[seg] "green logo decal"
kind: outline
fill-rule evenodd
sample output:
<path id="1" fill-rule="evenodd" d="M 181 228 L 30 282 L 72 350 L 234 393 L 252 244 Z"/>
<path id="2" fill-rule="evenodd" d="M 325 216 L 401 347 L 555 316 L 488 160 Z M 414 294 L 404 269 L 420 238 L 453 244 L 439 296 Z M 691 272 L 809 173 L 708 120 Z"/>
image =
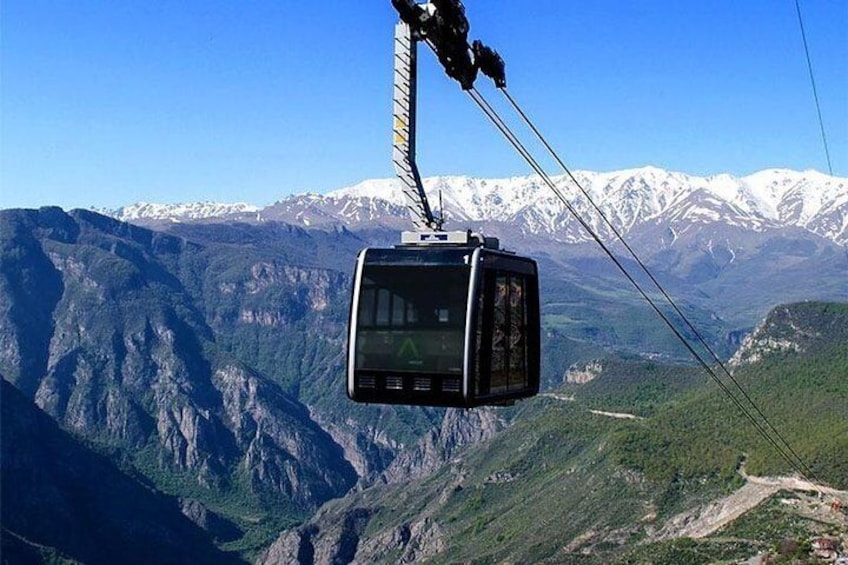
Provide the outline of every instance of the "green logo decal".
<path id="1" fill-rule="evenodd" d="M 406 359 L 411 364 L 416 364 L 421 362 L 421 357 L 417 347 L 411 337 L 407 337 L 400 348 L 397 353 L 397 357 Z"/>

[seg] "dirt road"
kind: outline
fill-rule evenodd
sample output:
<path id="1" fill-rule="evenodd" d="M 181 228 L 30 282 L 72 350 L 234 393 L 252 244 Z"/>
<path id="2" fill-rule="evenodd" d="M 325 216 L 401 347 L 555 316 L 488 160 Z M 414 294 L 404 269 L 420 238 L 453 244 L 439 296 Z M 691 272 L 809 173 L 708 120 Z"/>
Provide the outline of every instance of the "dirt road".
<path id="1" fill-rule="evenodd" d="M 702 538 L 711 535 L 781 490 L 808 492 L 820 492 L 825 498 L 818 503 L 827 513 L 830 502 L 835 499 L 841 501 L 843 506 L 848 505 L 848 492 L 824 486 L 814 484 L 796 477 L 760 477 L 748 475 L 743 466 L 739 472 L 746 480 L 746 484 L 733 493 L 706 505 L 678 514 L 667 521 L 653 538 L 660 540 L 681 537 Z M 846 521 L 843 515 L 833 512 L 833 520 Z"/>

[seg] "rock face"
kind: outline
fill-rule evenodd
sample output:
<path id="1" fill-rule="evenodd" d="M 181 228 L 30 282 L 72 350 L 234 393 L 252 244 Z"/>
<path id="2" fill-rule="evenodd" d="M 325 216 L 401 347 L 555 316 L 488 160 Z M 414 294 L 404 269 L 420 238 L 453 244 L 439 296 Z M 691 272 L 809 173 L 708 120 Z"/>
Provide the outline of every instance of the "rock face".
<path id="1" fill-rule="evenodd" d="M 358 425 L 352 420 L 348 420 L 345 425 L 341 425 L 326 415 L 312 411 L 312 418 L 320 424 L 343 449 L 345 458 L 354 468 L 360 478 L 360 482 L 368 483 L 373 481 L 383 470 L 387 468 L 403 448 L 402 444 L 395 440 L 384 430 L 368 425 Z"/>
<path id="2" fill-rule="evenodd" d="M 830 321 L 828 308 L 816 303 L 802 303 L 778 307 L 773 310 L 754 331 L 744 339 L 740 347 L 730 360 L 729 365 L 734 368 L 756 363 L 769 356 L 785 353 L 807 353 L 825 344 L 832 343 L 848 342 L 848 329 Z"/>
<path id="3" fill-rule="evenodd" d="M 351 507 L 340 511 L 331 503 L 321 508 L 306 526 L 283 532 L 274 543 L 256 562 L 263 564 L 304 563 L 365 563 L 389 561 L 415 562 L 439 553 L 445 549 L 445 536 L 440 526 L 425 515 L 414 520 L 371 536 L 365 536 L 365 529 L 377 509 L 369 507 Z M 375 481 L 384 485 L 405 484 L 430 475 L 447 463 L 463 448 L 489 440 L 505 427 L 505 422 L 491 409 L 478 409 L 471 411 L 451 409 L 445 411 L 440 427 L 429 432 L 418 442 L 400 453 L 392 463 Z"/>
<path id="4" fill-rule="evenodd" d="M 230 489 L 238 478 L 254 494 L 291 502 L 296 508 L 311 509 L 347 491 L 356 481 L 355 469 L 345 460 L 343 450 L 311 419 L 305 407 L 269 380 L 220 350 L 211 324 L 222 311 L 213 307 L 224 300 L 192 291 L 203 288 L 202 274 L 210 267 L 210 259 L 201 246 L 82 211 L 69 215 L 57 209 L 3 212 L 2 273 L 0 280 L 0 371 L 49 415 L 77 434 L 140 454 L 138 462 L 192 477 L 201 486 L 213 489 Z M 281 286 L 295 290 L 295 305 L 278 304 L 274 319 L 286 322 L 326 308 L 328 289 L 341 275 L 256 262 L 239 285 L 223 292 L 256 294 L 272 286 L 278 293 Z"/>
<path id="5" fill-rule="evenodd" d="M 223 542 L 232 541 L 239 538 L 242 533 L 236 525 L 210 510 L 202 503 L 193 499 L 180 499 L 180 508 L 182 513 L 195 524 L 210 534 L 213 539 Z"/>
<path id="6" fill-rule="evenodd" d="M 574 384 L 584 384 L 590 382 L 599 376 L 603 369 L 602 361 L 596 360 L 580 365 L 571 365 L 564 376 L 564 382 Z"/>
<path id="7" fill-rule="evenodd" d="M 412 448 L 401 452 L 381 476 L 382 481 L 389 484 L 400 482 L 404 482 L 428 475 L 449 460 L 453 454 L 464 447 L 485 441 L 496 435 L 506 425 L 493 409 L 482 408 L 471 411 L 455 409 L 447 409 L 440 428 L 431 430 Z"/>
<path id="8" fill-rule="evenodd" d="M 37 408 L 6 380 L 0 378 L 2 447 L 0 459 L 3 504 L 1 508 L 3 560 L 10 563 L 44 562 L 50 554 L 43 551 L 52 547 L 54 556 L 91 564 L 168 562 L 173 563 L 235 563 L 239 560 L 216 549 L 202 530 L 181 514 L 176 500 L 156 493 L 138 481 L 124 474 L 105 457 L 90 450 L 64 431 L 46 414 Z"/>
<path id="9" fill-rule="evenodd" d="M 236 367 L 230 367 L 215 374 L 215 380 L 221 390 L 225 425 L 235 436 L 236 444 L 243 456 L 240 462 L 240 470 L 247 474 L 251 484 L 257 491 L 270 485 L 274 491 L 282 494 L 301 508 L 314 508 L 317 501 L 324 501 L 344 493 L 351 487 L 356 477 L 354 470 L 344 459 L 342 451 L 322 429 L 309 419 L 306 408 L 287 397 L 276 387 Z"/>
<path id="10" fill-rule="evenodd" d="M 281 565 L 293 563 L 305 564 L 314 563 L 352 563 L 355 559 L 358 544 L 372 513 L 365 509 L 354 509 L 344 513 L 339 520 L 326 525 L 322 528 L 310 525 L 297 530 L 284 532 L 270 548 L 257 559 L 257 564 L 268 565 Z"/>
<path id="11" fill-rule="evenodd" d="M 256 561 L 257 565 L 284 565 L 295 563 L 306 565 L 313 563 L 365 563 L 388 562 L 411 563 L 420 561 L 443 552 L 446 547 L 446 536 L 438 523 L 426 517 L 382 532 L 372 537 L 365 537 L 365 529 L 373 514 L 372 509 L 356 508 L 336 515 L 319 512 L 310 525 L 294 530 L 283 532 L 275 542 Z"/>
<path id="12" fill-rule="evenodd" d="M 424 518 L 410 524 L 406 524 L 377 535 L 369 539 L 362 544 L 357 555 L 357 563 L 382 562 L 389 561 L 394 556 L 399 554 L 398 563 L 415 563 L 437 555 L 446 549 L 447 540 L 443 530 L 435 521 L 428 518 Z"/>

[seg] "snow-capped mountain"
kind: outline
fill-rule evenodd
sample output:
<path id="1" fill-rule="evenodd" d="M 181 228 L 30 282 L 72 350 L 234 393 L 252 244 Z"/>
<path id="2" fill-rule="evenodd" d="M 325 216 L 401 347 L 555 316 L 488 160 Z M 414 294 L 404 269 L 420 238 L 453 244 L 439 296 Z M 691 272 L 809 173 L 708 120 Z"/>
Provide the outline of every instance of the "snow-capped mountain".
<path id="1" fill-rule="evenodd" d="M 222 203 L 205 201 L 207 202 L 171 204 L 161 204 L 141 202 L 113 210 L 95 210 L 120 220 L 131 223 L 141 220 L 155 220 L 177 222 L 220 218 L 258 211 L 259 207 L 245 203 Z"/>
<path id="2" fill-rule="evenodd" d="M 724 174 L 705 178 L 649 167 L 605 173 L 579 171 L 574 174 L 583 190 L 567 177 L 553 177 L 554 182 L 577 212 L 601 234 L 610 235 L 609 230 L 587 199 L 587 194 L 617 229 L 625 234 L 640 225 L 658 224 L 685 229 L 698 224 L 720 223 L 759 231 L 767 227 L 801 227 L 843 245 L 848 244 L 848 179 L 828 176 L 814 171 L 801 172 L 774 169 L 739 178 Z M 445 213 L 451 223 L 500 222 L 511 224 L 526 234 L 546 235 L 561 241 L 583 241 L 590 238 L 545 183 L 536 176 L 502 179 L 477 179 L 465 177 L 440 177 L 425 179 L 425 187 L 433 200 L 441 192 Z M 404 211 L 403 195 L 392 180 L 366 182 L 325 195 L 323 202 L 338 210 L 337 219 L 353 225 L 376 215 L 372 213 L 388 203 Z M 290 205 L 300 202 L 300 197 L 295 196 L 281 203 Z"/>
<path id="3" fill-rule="evenodd" d="M 554 180 L 571 205 L 637 278 L 641 276 L 630 254 L 622 247 L 585 197 L 589 195 L 636 253 L 673 294 L 693 305 L 716 313 L 724 322 L 743 328 L 777 304 L 805 300 L 848 300 L 848 179 L 824 175 L 815 171 L 767 170 L 739 178 L 728 175 L 700 177 L 650 167 L 602 173 L 582 171 L 574 173 L 586 195 L 569 179 L 557 176 Z M 553 312 L 578 321 L 586 318 L 586 300 L 598 312 L 621 306 L 607 302 L 610 296 L 630 296 L 629 284 L 539 176 L 494 179 L 438 177 L 424 179 L 431 204 L 438 208 L 440 194 L 449 230 L 471 229 L 500 239 L 505 248 L 534 256 L 545 273 L 544 289 Z M 296 232 L 306 241 L 334 234 L 341 226 L 354 233 L 351 240 L 362 246 L 388 246 L 397 242 L 397 230 L 412 229 L 406 201 L 395 180 L 370 180 L 326 194 L 297 194 L 262 208 L 245 205 L 200 204 L 175 206 L 137 205 L 112 213 L 117 217 L 200 241 L 215 242 L 257 238 L 263 242 L 284 239 Z M 332 261 L 344 270 L 350 259 L 342 250 Z M 306 264 L 314 260 L 307 245 L 301 260 Z M 252 224 L 234 229 L 231 223 Z M 310 233 L 298 228 L 321 228 Z"/>
<path id="4" fill-rule="evenodd" d="M 725 174 L 708 177 L 698 177 L 651 167 L 603 173 L 580 171 L 574 173 L 581 187 L 565 176 L 552 178 L 573 209 L 604 237 L 613 235 L 585 196 L 591 197 L 615 228 L 625 235 L 637 228 L 660 226 L 672 230 L 676 237 L 700 225 L 717 224 L 755 231 L 785 227 L 802 228 L 844 246 L 848 245 L 848 179 L 828 176 L 814 171 L 801 172 L 775 168 L 739 178 Z M 367 181 L 323 195 L 311 194 L 294 195 L 262 209 L 244 204 L 225 205 L 208 203 L 172 206 L 140 204 L 124 208 L 110 215 L 129 221 L 186 221 L 224 217 L 253 222 L 277 220 L 304 226 L 344 225 L 354 228 L 379 226 L 409 228 L 407 207 L 397 181 L 388 179 Z M 486 179 L 456 176 L 427 178 L 423 181 L 432 203 L 442 201 L 448 229 L 464 229 L 496 224 L 527 236 L 543 236 L 560 242 L 582 242 L 590 238 L 565 206 L 538 176 Z"/>

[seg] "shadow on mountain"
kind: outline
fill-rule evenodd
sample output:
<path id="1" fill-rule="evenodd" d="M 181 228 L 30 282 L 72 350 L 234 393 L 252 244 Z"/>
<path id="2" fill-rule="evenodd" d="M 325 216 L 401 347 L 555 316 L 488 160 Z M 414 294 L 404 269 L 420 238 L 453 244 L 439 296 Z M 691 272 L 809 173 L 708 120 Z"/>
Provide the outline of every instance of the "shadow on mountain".
<path id="1" fill-rule="evenodd" d="M 217 549 L 203 531 L 182 514 L 175 500 L 150 489 L 123 473 L 106 458 L 90 450 L 58 427 L 52 419 L 29 401 L 12 385 L 4 379 L 2 383 L 2 500 L 2 551 L 4 563 L 30 563 L 62 558 L 88 563 L 237 563 L 238 559 Z"/>

